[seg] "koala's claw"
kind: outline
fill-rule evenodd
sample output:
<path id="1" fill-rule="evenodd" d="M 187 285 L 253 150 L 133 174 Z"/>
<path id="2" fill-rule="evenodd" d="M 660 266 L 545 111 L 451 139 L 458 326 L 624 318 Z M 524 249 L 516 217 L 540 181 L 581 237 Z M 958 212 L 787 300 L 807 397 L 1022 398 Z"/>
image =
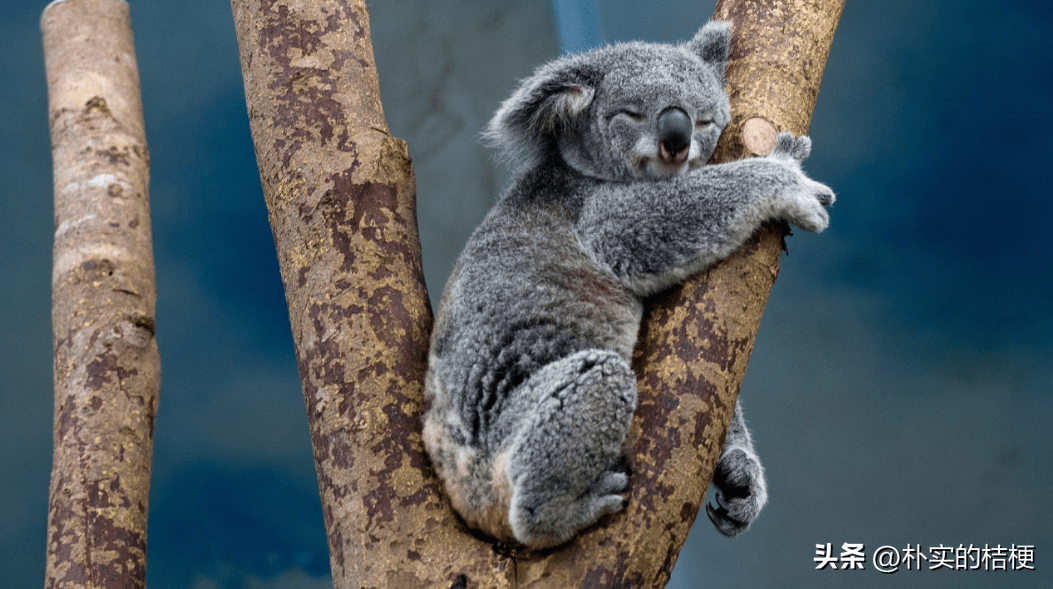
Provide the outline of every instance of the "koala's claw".
<path id="1" fill-rule="evenodd" d="M 591 493 L 598 496 L 617 494 L 624 491 L 627 487 L 629 482 L 629 478 L 627 474 L 623 472 L 613 472 L 607 471 L 600 479 L 595 482 L 590 490 Z"/>
<path id="2" fill-rule="evenodd" d="M 737 499 L 726 500 L 721 492 L 717 490 L 716 497 L 717 506 L 715 507 L 711 504 L 706 504 L 706 511 L 709 518 L 720 533 L 728 537 L 734 537 L 746 530 L 750 525 L 752 518 L 748 520 L 739 519 L 738 514 L 745 511 L 741 506 L 747 499 Z"/>
<path id="3" fill-rule="evenodd" d="M 595 495 L 584 498 L 581 500 L 577 511 L 581 512 L 581 521 L 586 522 L 591 522 L 596 520 L 605 515 L 614 514 L 620 512 L 627 505 L 627 501 L 625 497 L 619 494 L 608 494 L 606 495 Z"/>
<path id="4" fill-rule="evenodd" d="M 793 148 L 795 143 L 793 134 L 784 130 L 778 134 L 773 148 L 770 155 L 776 157 L 780 156 L 784 157 L 791 154 Z"/>
<path id="5" fill-rule="evenodd" d="M 831 189 L 824 185 L 820 184 L 816 196 L 817 200 L 824 206 L 828 206 L 834 203 L 836 199 L 835 195 Z"/>
<path id="6" fill-rule="evenodd" d="M 628 467 L 619 462 L 601 474 L 584 495 L 578 499 L 579 507 L 583 521 L 594 521 L 604 515 L 616 513 L 624 509 L 628 501 L 623 495 L 629 485 Z"/>
<path id="7" fill-rule="evenodd" d="M 791 152 L 791 156 L 798 161 L 802 161 L 809 157 L 811 150 L 811 139 L 807 136 L 800 136 L 795 139 Z"/>
<path id="8" fill-rule="evenodd" d="M 834 201 L 834 193 L 824 185 L 810 181 L 814 186 L 807 187 L 790 197 L 787 207 L 786 218 L 800 228 L 810 232 L 822 232 L 829 224 L 829 215 L 824 207 Z"/>

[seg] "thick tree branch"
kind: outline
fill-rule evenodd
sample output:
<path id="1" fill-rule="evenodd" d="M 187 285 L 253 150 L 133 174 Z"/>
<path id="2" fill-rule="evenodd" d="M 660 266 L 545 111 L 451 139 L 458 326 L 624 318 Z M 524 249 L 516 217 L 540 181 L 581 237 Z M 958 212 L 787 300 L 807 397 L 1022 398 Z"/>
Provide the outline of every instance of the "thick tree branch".
<path id="1" fill-rule="evenodd" d="M 55 223 L 53 283 L 54 384 L 55 388 L 54 457 L 50 492 L 46 587 L 144 587 L 147 515 L 154 422 L 160 383 L 160 363 L 154 335 L 155 288 L 148 197 L 148 161 L 135 56 L 127 4 L 122 0 L 68 0 L 47 6 L 42 17 L 54 170 Z"/>
<path id="2" fill-rule="evenodd" d="M 431 317 L 421 274 L 414 205 L 413 176 L 405 143 L 389 136 L 382 112 L 365 5 L 361 0 L 232 0 L 254 143 L 284 281 L 311 430 L 336 587 L 663 587 L 711 478 L 767 296 L 778 270 L 782 228 L 768 228 L 731 259 L 653 302 L 635 360 L 640 386 L 640 407 L 629 438 L 634 474 L 629 507 L 559 550 L 533 555 L 478 539 L 454 516 L 423 451 L 420 432 L 422 385 Z M 773 128 L 805 131 L 843 0 L 722 1 L 715 17 L 733 22 L 736 35 L 729 74 L 734 119 L 719 153 L 724 160 L 745 155 L 744 144 L 760 154 Z"/>
<path id="3" fill-rule="evenodd" d="M 651 301 L 634 358 L 640 398 L 637 416 L 629 435 L 635 457 L 632 498 L 626 518 L 632 521 L 612 533 L 612 544 L 619 544 L 609 578 L 612 586 L 627 582 L 632 586 L 663 588 L 711 481 L 767 299 L 779 269 L 785 225 L 767 225 L 733 256 Z M 713 19 L 732 22 L 733 46 L 727 74 L 733 119 L 722 135 L 714 161 L 725 162 L 770 152 L 778 130 L 806 133 L 817 96 L 825 63 L 844 2 L 839 0 L 720 0 Z"/>
<path id="4" fill-rule="evenodd" d="M 432 318 L 423 281 L 415 213 L 414 181 L 406 143 L 390 136 L 383 115 L 365 5 L 361 0 L 232 0 L 253 138 L 286 293 L 311 431 L 335 587 L 398 586 L 417 587 L 455 571 L 449 547 L 474 550 L 480 571 L 489 575 L 488 546 L 463 533 L 446 503 L 424 452 L 420 435 L 424 370 Z"/>

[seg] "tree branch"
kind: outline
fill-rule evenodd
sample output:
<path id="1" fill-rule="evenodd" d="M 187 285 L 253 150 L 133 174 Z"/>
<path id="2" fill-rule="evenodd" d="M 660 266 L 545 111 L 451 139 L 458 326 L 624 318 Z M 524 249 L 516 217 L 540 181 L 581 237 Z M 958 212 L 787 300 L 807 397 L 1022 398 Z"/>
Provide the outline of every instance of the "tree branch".
<path id="1" fill-rule="evenodd" d="M 42 17 L 54 170 L 55 218 L 53 289 L 54 380 L 55 384 L 54 452 L 49 509 L 46 587 L 145 587 L 147 513 L 154 422 L 160 383 L 160 363 L 155 338 L 155 290 L 148 196 L 148 160 L 134 48 L 127 4 L 122 0 L 68 0 L 47 6 Z"/>
<path id="2" fill-rule="evenodd" d="M 629 438 L 634 456 L 632 499 L 620 529 L 607 532 L 621 548 L 613 555 L 595 557 L 597 561 L 615 562 L 609 580 L 645 587 L 664 587 L 712 479 L 767 299 L 777 275 L 786 224 L 765 226 L 733 256 L 650 301 L 633 361 L 638 376 L 639 406 Z M 840 0 L 720 0 L 713 19 L 732 22 L 733 44 L 727 76 L 733 119 L 723 133 L 713 161 L 720 163 L 770 152 L 778 130 L 806 133 L 817 96 L 825 63 L 844 2 Z"/>
<path id="3" fill-rule="evenodd" d="M 284 282 L 311 430 L 336 587 L 664 587 L 712 476 L 763 308 L 778 269 L 782 228 L 768 228 L 730 259 L 652 303 L 634 362 L 639 378 L 640 407 L 629 436 L 634 473 L 629 508 L 558 550 L 537 554 L 475 538 L 453 514 L 422 448 L 420 429 L 423 381 L 431 316 L 422 277 L 415 216 L 413 176 L 405 143 L 389 136 L 382 112 L 365 5 L 361 0 L 232 0 L 254 143 Z M 736 32 L 729 75 L 734 120 L 718 153 L 724 160 L 745 155 L 743 144 L 761 152 L 770 126 L 804 132 L 843 0 L 739 0 L 719 3 L 716 18 L 732 21 Z"/>

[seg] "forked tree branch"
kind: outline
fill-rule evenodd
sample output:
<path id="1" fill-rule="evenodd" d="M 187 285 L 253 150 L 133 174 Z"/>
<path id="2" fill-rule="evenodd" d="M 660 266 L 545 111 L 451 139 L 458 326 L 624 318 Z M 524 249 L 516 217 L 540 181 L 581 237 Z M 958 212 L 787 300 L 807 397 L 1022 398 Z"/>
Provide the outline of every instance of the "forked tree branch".
<path id="1" fill-rule="evenodd" d="M 160 384 L 160 363 L 154 335 L 155 286 L 148 197 L 148 161 L 136 62 L 127 4 L 122 0 L 67 0 L 47 6 L 42 17 L 54 174 L 55 219 L 52 318 L 54 342 L 54 455 L 49 501 L 46 588 L 118 588 L 145 586 L 147 512 L 154 422 Z"/>
<path id="2" fill-rule="evenodd" d="M 538 554 L 493 544 L 471 534 L 454 515 L 423 450 L 420 431 L 424 371 L 431 315 L 423 282 L 415 215 L 413 175 L 405 143 L 390 136 L 383 116 L 365 6 L 363 0 L 232 0 L 253 138 L 285 288 L 310 425 L 336 587 L 663 587 L 695 517 L 715 466 L 767 296 L 777 274 L 783 229 L 769 226 L 730 259 L 652 302 L 634 361 L 639 377 L 639 410 L 628 438 L 634 471 L 629 507 L 559 550 Z M 775 129 L 805 132 L 843 0 L 729 0 L 718 4 L 716 19 L 732 21 L 735 34 L 728 76 L 734 117 L 717 154 L 723 160 L 762 152 Z"/>

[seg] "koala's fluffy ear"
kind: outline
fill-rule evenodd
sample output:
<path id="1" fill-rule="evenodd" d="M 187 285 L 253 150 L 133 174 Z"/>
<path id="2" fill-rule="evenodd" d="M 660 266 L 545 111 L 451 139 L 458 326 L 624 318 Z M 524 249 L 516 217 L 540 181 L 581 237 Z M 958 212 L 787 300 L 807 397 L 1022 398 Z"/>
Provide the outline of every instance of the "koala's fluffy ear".
<path id="1" fill-rule="evenodd" d="M 686 44 L 687 49 L 699 56 L 705 62 L 713 66 L 721 81 L 723 81 L 726 67 L 729 60 L 731 48 L 731 26 L 729 22 L 713 21 L 703 26 L 696 34 L 693 39 Z"/>
<path id="2" fill-rule="evenodd" d="M 544 151 L 550 149 L 558 134 L 571 126 L 592 103 L 600 76 L 598 71 L 590 62 L 587 53 L 562 58 L 541 67 L 530 77 L 522 81 L 521 85 L 499 108 L 483 133 L 483 139 L 486 144 L 501 149 L 504 157 L 525 166 L 535 164 Z"/>

